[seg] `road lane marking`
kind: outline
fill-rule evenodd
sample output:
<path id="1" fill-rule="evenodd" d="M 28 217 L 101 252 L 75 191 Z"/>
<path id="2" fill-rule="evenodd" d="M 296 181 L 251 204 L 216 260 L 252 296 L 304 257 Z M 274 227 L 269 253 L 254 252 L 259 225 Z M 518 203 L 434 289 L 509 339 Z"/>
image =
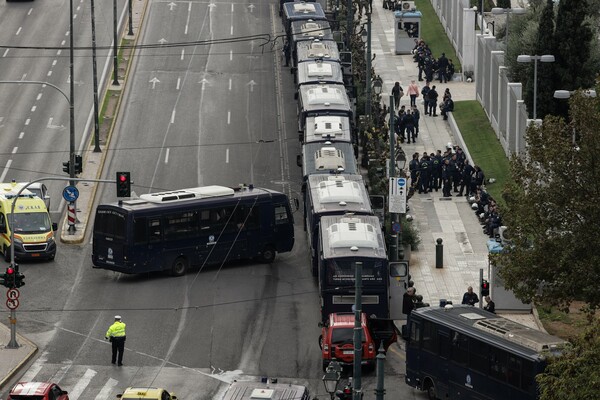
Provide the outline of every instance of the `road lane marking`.
<path id="1" fill-rule="evenodd" d="M 229 110 L 227 113 L 227 124 L 230 124 L 231 122 L 231 113 Z"/>
<path id="2" fill-rule="evenodd" d="M 12 151 L 12 155 L 13 154 L 17 153 L 18 149 L 18 147 L 14 147 Z"/>
<path id="3" fill-rule="evenodd" d="M 97 373 L 96 371 L 91 369 L 87 369 L 83 377 L 79 379 L 75 386 L 69 391 L 69 399 L 73 400 L 77 400 L 90 383 L 93 378 Z"/>
<path id="4" fill-rule="evenodd" d="M 33 13 L 33 8 L 30 8 L 27 14 L 28 16 L 31 15 L 32 11 Z"/>
<path id="5" fill-rule="evenodd" d="M 21 139 L 24 137 L 25 132 L 24 131 L 20 132 L 20 133 L 18 138 Z"/>
<path id="6" fill-rule="evenodd" d="M 42 97 L 42 93 L 41 92 L 39 93 L 38 94 L 36 98 L 36 100 L 40 100 Z"/>
<path id="7" fill-rule="evenodd" d="M 3 54 L 3 57 L 6 57 L 9 51 L 9 49 L 6 49 Z"/>
<path id="8" fill-rule="evenodd" d="M 48 71 L 47 75 L 48 77 L 52 75 L 52 71 Z"/>
<path id="9" fill-rule="evenodd" d="M 4 182 L 6 176 L 8 171 L 9 170 L 12 163 L 12 159 L 9 159 L 6 164 L 5 168 L 2 174 L 1 176 L 0 174 L 0 182 Z"/>
<path id="10" fill-rule="evenodd" d="M 36 108 L 35 104 L 33 107 L 32 105 L 31 112 L 35 112 Z"/>
<path id="11" fill-rule="evenodd" d="M 229 78 L 229 91 L 233 90 L 232 89 L 232 80 L 233 79 Z"/>
<path id="12" fill-rule="evenodd" d="M 52 63 L 52 66 L 55 66 L 57 64 L 57 60 L 55 58 Z"/>
<path id="13" fill-rule="evenodd" d="M 173 124 L 174 122 L 176 111 L 175 109 L 174 111 L 173 109 L 171 118 L 170 123 Z"/>
<path id="14" fill-rule="evenodd" d="M 233 26 L 234 25 L 230 26 L 230 35 L 233 35 Z"/>
<path id="15" fill-rule="evenodd" d="M 170 149 L 171 148 L 167 148 L 165 154 L 165 164 L 168 164 Z"/>
<path id="16" fill-rule="evenodd" d="M 229 148 L 227 148 L 226 151 L 226 159 L 225 161 L 228 165 L 229 161 Z"/>
<path id="17" fill-rule="evenodd" d="M 22 29 L 22 27 L 19 27 L 16 33 L 16 35 L 19 35 Z"/>
<path id="18" fill-rule="evenodd" d="M 119 382 L 113 378 L 109 378 L 108 380 L 102 388 L 99 393 L 95 398 L 95 400 L 107 400 L 110 396 L 112 392 Z"/>
<path id="19" fill-rule="evenodd" d="M 28 118 L 27 120 L 26 118 L 25 124 L 26 126 L 29 125 L 31 120 Z"/>
<path id="20" fill-rule="evenodd" d="M 234 5 L 232 2 L 231 7 L 231 13 L 234 13 Z"/>
<path id="21" fill-rule="evenodd" d="M 233 52 L 234 51 L 230 50 L 230 61 L 232 61 L 233 57 Z"/>
<path id="22" fill-rule="evenodd" d="M 191 16 L 192 2 L 190 1 L 188 5 L 188 13 L 185 27 L 184 34 L 187 35 L 188 33 L 188 29 L 190 21 Z"/>
<path id="23" fill-rule="evenodd" d="M 183 60 L 184 60 L 185 53 L 185 49 L 183 49 L 182 48 L 181 53 L 180 59 Z"/>
<path id="24" fill-rule="evenodd" d="M 180 88 L 181 79 L 179 76 L 177 80 L 176 90 L 179 90 Z"/>

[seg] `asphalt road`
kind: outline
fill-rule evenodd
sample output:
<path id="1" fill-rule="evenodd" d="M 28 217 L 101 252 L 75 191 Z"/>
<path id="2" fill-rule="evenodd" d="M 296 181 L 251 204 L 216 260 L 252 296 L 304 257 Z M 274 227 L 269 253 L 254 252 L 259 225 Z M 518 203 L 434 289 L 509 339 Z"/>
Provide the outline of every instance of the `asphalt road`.
<path id="1" fill-rule="evenodd" d="M 92 269 L 90 240 L 79 246 L 60 245 L 55 262 L 21 265 L 28 278 L 18 315 L 18 329 L 40 346 L 40 356 L 28 366 L 20 380 L 53 380 L 70 392 L 70 399 L 108 399 L 130 385 L 150 385 L 169 388 L 183 399 L 217 399 L 230 379 L 268 376 L 309 385 L 312 394 L 325 399 L 318 341 L 319 302 L 317 285 L 309 270 L 309 257 L 299 209 L 296 213 L 296 245 L 292 253 L 280 254 L 272 265 L 245 262 L 190 271 L 185 277 L 174 278 L 161 274 L 132 276 Z M 126 92 L 125 103 L 105 165 L 105 177 L 113 177 L 116 170 L 132 171 L 135 193 L 213 184 L 234 185 L 244 182 L 279 190 L 298 198 L 301 178 L 294 157 L 300 150 L 297 138 L 292 75 L 280 67 L 279 52 L 268 46 L 261 48 L 256 40 L 139 50 Z M 215 4 L 192 2 L 150 2 L 141 44 L 207 41 L 281 32 L 276 5 Z M 399 346 L 392 346 L 386 362 L 386 395 L 403 399 L 424 398 L 403 384 L 403 352 Z M 103 337 L 115 314 L 121 314 L 128 327 L 124 368 L 110 365 L 110 347 Z M 363 379 L 365 398 L 372 398 L 376 376 L 369 372 Z M 114 201 L 114 188 L 107 185 L 98 192 L 98 202 Z"/>

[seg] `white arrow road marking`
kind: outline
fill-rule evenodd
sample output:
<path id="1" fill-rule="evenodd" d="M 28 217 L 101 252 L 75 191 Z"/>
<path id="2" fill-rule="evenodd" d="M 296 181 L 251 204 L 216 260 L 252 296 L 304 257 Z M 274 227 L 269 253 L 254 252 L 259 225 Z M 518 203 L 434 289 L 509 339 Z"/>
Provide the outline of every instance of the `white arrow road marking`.
<path id="1" fill-rule="evenodd" d="M 208 8 L 209 6 L 210 11 L 212 11 L 214 7 L 215 8 L 217 5 L 214 3 L 209 3 Z"/>
<path id="2" fill-rule="evenodd" d="M 168 8 L 169 6 L 170 11 L 174 11 L 172 10 L 176 7 L 176 3 L 172 2 L 170 3 L 168 3 Z"/>
<path id="3" fill-rule="evenodd" d="M 160 43 L 158 44 L 164 44 L 168 42 L 165 38 L 161 38 L 158 42 Z"/>
<path id="4" fill-rule="evenodd" d="M 113 378 L 109 378 L 108 380 L 102 388 L 99 393 L 95 398 L 95 400 L 107 400 L 111 394 L 113 390 L 119 382 Z"/>
<path id="5" fill-rule="evenodd" d="M 65 126 L 63 125 L 54 125 L 53 122 L 53 117 L 50 117 L 47 124 L 47 128 L 50 129 L 56 129 L 60 130 L 65 129 Z"/>
<path id="6" fill-rule="evenodd" d="M 97 373 L 96 371 L 91 369 L 87 369 L 83 377 L 79 379 L 76 385 L 69 392 L 69 399 L 73 400 L 77 400 L 89 384 L 93 378 Z"/>
<path id="7" fill-rule="evenodd" d="M 209 82 L 204 78 L 202 80 L 197 83 L 201 83 L 202 85 L 201 91 L 202 90 L 206 89 L 205 88 L 205 85 Z"/>
<path id="8" fill-rule="evenodd" d="M 255 7 L 253 4 L 251 4 L 247 7 L 249 8 L 251 13 L 252 13 Z"/>
<path id="9" fill-rule="evenodd" d="M 159 80 L 155 77 L 148 82 L 152 83 L 152 89 L 156 89 L 155 88 L 156 83 L 160 83 L 160 80 Z"/>
<path id="10" fill-rule="evenodd" d="M 253 89 L 256 84 L 257 86 L 257 83 L 253 80 L 252 80 L 246 85 L 250 86 L 250 91 L 253 92 Z"/>

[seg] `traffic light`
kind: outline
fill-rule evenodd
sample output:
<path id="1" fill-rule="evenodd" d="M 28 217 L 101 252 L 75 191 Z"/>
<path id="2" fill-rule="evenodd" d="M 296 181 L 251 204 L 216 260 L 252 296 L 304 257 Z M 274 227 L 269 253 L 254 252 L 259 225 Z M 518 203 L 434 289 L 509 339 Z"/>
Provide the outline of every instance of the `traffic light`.
<path id="1" fill-rule="evenodd" d="M 131 197 L 131 187 L 130 172 L 116 172 L 117 197 Z"/>
<path id="2" fill-rule="evenodd" d="M 70 175 L 70 161 L 65 162 L 61 163 L 63 164 L 63 171 Z"/>
<path id="3" fill-rule="evenodd" d="M 490 290 L 489 286 L 489 282 L 487 280 L 483 279 L 481 283 L 481 295 L 484 297 L 489 295 Z"/>
<path id="4" fill-rule="evenodd" d="M 3 284 L 5 287 L 10 288 L 14 288 L 15 286 L 15 277 L 16 273 L 15 269 L 11 266 L 8 266 L 4 275 Z"/>
<path id="5" fill-rule="evenodd" d="M 14 286 L 12 287 L 19 288 L 25 285 L 24 278 L 25 278 L 24 274 L 19 272 L 19 268 L 18 264 L 15 264 L 14 271 Z"/>
<path id="6" fill-rule="evenodd" d="M 83 173 L 82 172 L 82 156 L 80 155 L 75 155 L 74 173 L 77 174 Z"/>

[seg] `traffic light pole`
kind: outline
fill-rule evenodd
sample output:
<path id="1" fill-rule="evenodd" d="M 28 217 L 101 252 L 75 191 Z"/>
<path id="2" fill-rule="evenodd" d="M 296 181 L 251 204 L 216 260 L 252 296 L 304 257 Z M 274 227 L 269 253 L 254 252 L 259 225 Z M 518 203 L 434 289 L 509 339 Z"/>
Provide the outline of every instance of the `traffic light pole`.
<path id="1" fill-rule="evenodd" d="M 482 290 L 483 276 L 483 270 L 484 269 L 480 268 L 479 275 L 479 283 L 480 281 L 479 290 L 480 299 L 479 304 L 479 308 L 483 308 L 483 294 Z"/>
<path id="2" fill-rule="evenodd" d="M 50 177 L 45 178 L 41 178 L 33 180 L 22 186 L 14 198 L 11 203 L 10 224 L 11 229 L 10 238 L 10 256 L 11 266 L 14 268 L 16 264 L 15 261 L 14 236 L 14 212 L 17 201 L 24 190 L 32 184 L 38 182 L 51 180 L 75 182 L 88 182 L 111 183 L 115 183 L 115 180 L 95 179 L 68 178 Z M 17 349 L 19 346 L 16 340 L 16 310 L 11 309 L 10 318 L 10 341 L 6 348 L 11 349 Z M 15 274 L 19 272 L 15 270 Z"/>

